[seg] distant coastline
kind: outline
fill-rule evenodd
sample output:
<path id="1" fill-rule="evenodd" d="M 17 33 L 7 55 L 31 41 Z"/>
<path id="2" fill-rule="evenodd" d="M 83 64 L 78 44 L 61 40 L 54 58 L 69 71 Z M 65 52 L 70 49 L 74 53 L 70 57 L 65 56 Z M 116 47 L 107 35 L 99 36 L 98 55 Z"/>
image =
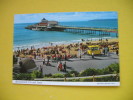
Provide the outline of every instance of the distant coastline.
<path id="1" fill-rule="evenodd" d="M 82 21 L 84 20 L 74 21 L 59 21 L 59 23 L 70 22 L 80 22 L 93 21 L 106 21 L 111 20 L 109 21 L 113 20 L 112 21 L 114 20 L 115 21 L 119 20 L 115 18 L 113 19 L 96 19 L 90 20 L 86 20 Z M 33 24 L 38 23 L 37 20 L 36 22 L 32 22 L 26 23 L 28 22 L 20 23 L 13 23 L 16 24 L 27 24 L 25 23 L 29 24 Z"/>

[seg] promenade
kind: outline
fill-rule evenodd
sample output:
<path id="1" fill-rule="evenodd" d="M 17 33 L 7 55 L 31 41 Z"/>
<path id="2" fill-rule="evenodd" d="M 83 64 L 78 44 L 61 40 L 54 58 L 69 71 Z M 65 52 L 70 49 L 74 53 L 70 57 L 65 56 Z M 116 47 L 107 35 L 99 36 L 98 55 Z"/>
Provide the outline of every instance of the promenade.
<path id="1" fill-rule="evenodd" d="M 118 56 L 114 53 L 112 53 L 108 56 L 95 56 L 95 57 L 93 60 L 91 56 L 87 55 L 82 56 L 81 60 L 80 58 L 73 58 L 66 61 L 66 66 L 67 66 L 66 69 L 66 71 L 74 71 L 81 72 L 81 71 L 89 68 L 93 68 L 100 69 L 104 68 L 113 63 L 118 63 L 119 61 L 119 56 Z M 38 59 L 34 60 L 36 64 L 38 67 L 39 69 L 41 65 L 43 73 L 43 75 L 48 74 L 63 73 L 67 73 L 63 71 L 58 71 L 57 66 L 57 62 L 55 61 L 51 61 L 50 59 L 50 63 L 51 65 L 49 66 L 43 65 L 43 60 L 41 59 Z M 65 62 L 65 61 L 60 61 L 63 63 Z"/>

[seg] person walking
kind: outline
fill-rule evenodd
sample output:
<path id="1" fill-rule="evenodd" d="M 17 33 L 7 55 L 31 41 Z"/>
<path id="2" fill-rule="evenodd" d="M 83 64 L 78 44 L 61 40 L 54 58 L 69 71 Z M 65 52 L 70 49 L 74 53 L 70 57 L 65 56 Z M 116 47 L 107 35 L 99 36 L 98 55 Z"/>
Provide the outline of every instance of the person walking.
<path id="1" fill-rule="evenodd" d="M 92 59 L 94 59 L 94 53 L 92 53 Z"/>
<path id="2" fill-rule="evenodd" d="M 51 65 L 50 64 L 50 56 L 47 56 L 47 66 Z"/>
<path id="3" fill-rule="evenodd" d="M 40 65 L 40 75 L 38 77 L 42 78 L 43 76 L 43 67 L 44 66 Z"/>
<path id="4" fill-rule="evenodd" d="M 81 59 L 81 53 L 80 55 L 80 61 Z"/>
<path id="5" fill-rule="evenodd" d="M 105 56 L 105 47 L 103 47 L 103 53 Z"/>
<path id="6" fill-rule="evenodd" d="M 66 71 L 66 62 L 64 62 L 63 66 L 64 68 L 65 73 Z"/>
<path id="7" fill-rule="evenodd" d="M 120 54 L 119 53 L 118 49 L 116 49 L 116 55 Z"/>
<path id="8" fill-rule="evenodd" d="M 41 64 L 40 67 L 40 72 L 43 73 L 43 68 Z"/>
<path id="9" fill-rule="evenodd" d="M 59 71 L 62 71 L 62 62 L 60 62 L 59 67 Z"/>
<path id="10" fill-rule="evenodd" d="M 44 57 L 43 65 L 45 65 L 45 59 Z"/>
<path id="11" fill-rule="evenodd" d="M 61 63 L 57 62 L 57 69 L 59 72 L 59 64 Z"/>

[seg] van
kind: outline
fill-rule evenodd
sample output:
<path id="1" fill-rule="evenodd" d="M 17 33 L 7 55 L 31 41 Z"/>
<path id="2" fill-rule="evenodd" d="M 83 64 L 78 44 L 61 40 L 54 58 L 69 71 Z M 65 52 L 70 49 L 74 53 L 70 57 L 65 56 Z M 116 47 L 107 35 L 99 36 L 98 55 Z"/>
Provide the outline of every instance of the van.
<path id="1" fill-rule="evenodd" d="M 88 51 L 86 52 L 90 55 L 100 55 L 101 53 L 100 46 L 98 45 L 90 45 L 92 46 L 88 46 Z"/>

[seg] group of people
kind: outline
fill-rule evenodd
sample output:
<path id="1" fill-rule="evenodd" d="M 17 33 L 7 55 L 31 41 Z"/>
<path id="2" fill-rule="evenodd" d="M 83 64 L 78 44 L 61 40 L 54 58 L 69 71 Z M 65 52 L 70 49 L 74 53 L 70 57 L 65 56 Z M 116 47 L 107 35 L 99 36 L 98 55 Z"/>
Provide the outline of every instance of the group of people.
<path id="1" fill-rule="evenodd" d="M 26 57 L 28 56 L 33 58 L 36 59 L 42 58 L 43 59 L 49 59 L 53 61 L 68 60 L 70 58 L 77 58 L 77 57 L 81 58 L 82 54 L 78 55 L 78 51 L 80 50 L 84 52 L 87 52 L 87 46 L 92 45 L 99 45 L 103 51 L 103 54 L 106 55 L 107 55 L 110 50 L 114 50 L 118 56 L 119 51 L 118 48 L 119 50 L 118 46 L 118 42 L 106 43 L 107 44 L 103 43 L 97 43 L 85 42 L 87 43 L 82 44 L 84 43 L 80 43 L 70 44 L 66 46 L 62 45 L 58 46 L 58 45 L 50 47 L 45 47 L 36 49 L 32 47 L 30 48 L 32 49 L 23 49 L 14 51 L 14 55 L 18 57 Z"/>
<path id="2" fill-rule="evenodd" d="M 66 61 L 62 62 L 63 61 L 58 61 L 57 63 L 57 67 L 56 65 L 58 71 L 62 71 L 66 72 L 67 71 L 66 68 L 67 70 Z M 47 60 L 47 63 L 44 58 L 43 63 L 43 65 L 50 66 L 51 66 L 50 62 L 51 61 Z M 41 66 L 40 64 L 40 70 L 42 73 L 43 68 L 42 64 Z"/>
<path id="3" fill-rule="evenodd" d="M 61 61 L 57 63 L 57 67 L 58 71 L 62 71 L 66 72 L 66 66 L 67 68 L 66 64 L 66 60 L 63 64 Z"/>

